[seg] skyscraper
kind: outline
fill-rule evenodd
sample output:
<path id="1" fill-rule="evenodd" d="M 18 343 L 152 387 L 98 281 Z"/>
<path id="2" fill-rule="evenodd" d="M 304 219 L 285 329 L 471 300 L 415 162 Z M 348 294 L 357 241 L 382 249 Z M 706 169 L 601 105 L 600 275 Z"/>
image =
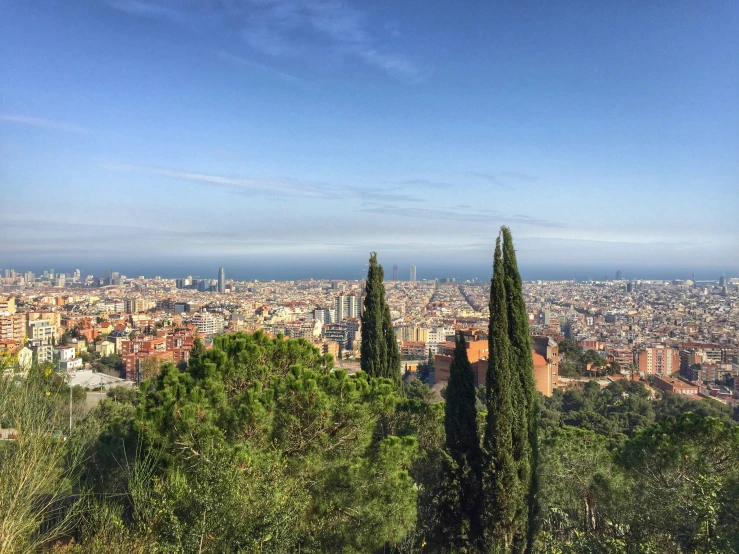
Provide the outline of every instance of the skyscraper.
<path id="1" fill-rule="evenodd" d="M 412 264 L 410 266 L 410 282 L 415 283 L 416 281 L 416 266 Z"/>
<path id="2" fill-rule="evenodd" d="M 398 281 L 398 268 L 397 264 L 394 264 L 392 270 L 392 281 Z"/>
<path id="3" fill-rule="evenodd" d="M 618 280 L 622 280 L 622 272 L 621 270 L 617 270 L 615 279 Z"/>
<path id="4" fill-rule="evenodd" d="M 223 267 L 220 267 L 218 273 L 218 292 L 221 293 L 225 293 L 225 272 Z"/>

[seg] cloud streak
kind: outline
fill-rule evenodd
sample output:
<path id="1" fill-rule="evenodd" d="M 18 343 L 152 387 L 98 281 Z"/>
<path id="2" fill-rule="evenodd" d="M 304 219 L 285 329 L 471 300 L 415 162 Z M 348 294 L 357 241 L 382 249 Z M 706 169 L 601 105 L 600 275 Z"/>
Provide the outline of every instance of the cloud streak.
<path id="1" fill-rule="evenodd" d="M 402 81 L 415 83 L 424 80 L 428 72 L 406 56 L 387 47 L 384 40 L 387 31 L 381 23 L 374 29 L 366 13 L 339 0 L 242 0 L 234 2 L 201 3 L 197 2 L 169 3 L 163 0 L 109 0 L 105 3 L 110 7 L 136 17 L 164 19 L 187 27 L 195 27 L 215 22 L 239 29 L 238 36 L 251 48 L 271 58 L 308 59 L 313 63 L 320 58 L 324 64 L 327 58 L 358 61 Z"/>
<path id="2" fill-rule="evenodd" d="M 435 181 L 427 179 L 419 178 L 411 179 L 394 182 L 397 183 L 395 184 L 411 187 L 429 188 L 436 189 L 445 189 L 454 188 L 454 186 L 450 183 L 439 181 Z"/>
<path id="3" fill-rule="evenodd" d="M 256 195 L 321 199 L 359 199 L 390 202 L 409 202 L 419 200 L 409 195 L 383 189 L 347 186 L 336 186 L 284 177 L 258 177 L 248 176 L 232 177 L 199 172 L 128 164 L 101 164 L 103 168 L 116 171 L 151 174 L 220 189 L 232 193 L 251 196 Z"/>
<path id="4" fill-rule="evenodd" d="M 0 114 L 0 121 L 25 125 L 39 128 L 84 134 L 90 133 L 92 131 L 88 128 L 61 121 L 46 119 L 15 114 Z"/>
<path id="5" fill-rule="evenodd" d="M 177 23 L 183 23 L 182 15 L 176 10 L 158 3 L 148 2 L 136 0 L 112 0 L 107 2 L 109 6 L 115 9 L 137 17 L 158 18 L 164 18 Z"/>
<path id="6" fill-rule="evenodd" d="M 243 69 L 252 69 L 273 77 L 282 82 L 291 85 L 295 85 L 304 87 L 314 85 L 309 81 L 291 74 L 275 69 L 269 66 L 254 62 L 240 56 L 235 55 L 223 50 L 219 50 L 214 53 L 219 59 L 230 64 Z"/>
<path id="7" fill-rule="evenodd" d="M 378 204 L 367 204 L 360 210 L 365 213 L 398 217 L 422 219 L 432 222 L 467 223 L 495 225 L 504 224 L 526 225 L 534 227 L 555 228 L 562 228 L 567 226 L 563 223 L 537 218 L 522 214 L 507 216 L 495 211 L 484 212 L 467 210 L 463 211 L 435 208 L 402 207 Z"/>

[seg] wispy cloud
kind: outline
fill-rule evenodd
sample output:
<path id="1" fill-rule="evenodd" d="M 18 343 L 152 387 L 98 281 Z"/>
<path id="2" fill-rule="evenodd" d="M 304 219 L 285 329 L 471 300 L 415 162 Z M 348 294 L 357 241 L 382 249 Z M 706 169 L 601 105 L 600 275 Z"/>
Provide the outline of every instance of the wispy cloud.
<path id="1" fill-rule="evenodd" d="M 358 59 L 394 77 L 408 81 L 422 80 L 426 72 L 403 54 L 389 50 L 374 33 L 365 13 L 337 0 L 311 0 L 300 2 L 293 0 L 246 0 L 253 9 L 243 30 L 243 36 L 249 45 L 271 56 L 292 54 L 304 47 L 311 40 L 325 42 L 338 56 Z"/>
<path id="2" fill-rule="evenodd" d="M 421 178 L 414 178 L 416 179 L 411 179 L 399 181 L 395 181 L 396 184 L 405 186 L 426 188 L 443 189 L 453 188 L 455 186 L 450 183 L 439 181 L 435 181 L 427 179 Z"/>
<path id="3" fill-rule="evenodd" d="M 102 164 L 101 167 L 111 170 L 152 174 L 216 188 L 237 194 L 258 196 L 297 197 L 323 199 L 345 199 L 352 198 L 388 202 L 405 202 L 418 200 L 417 198 L 390 190 L 349 186 L 339 186 L 283 177 L 227 176 L 183 170 L 127 164 Z"/>
<path id="4" fill-rule="evenodd" d="M 485 181 L 493 185 L 505 188 L 512 188 L 514 184 L 532 183 L 538 180 L 538 177 L 526 173 L 514 171 L 502 171 L 495 173 L 475 171 L 465 171 L 466 174 Z"/>
<path id="5" fill-rule="evenodd" d="M 510 188 L 509 185 L 505 184 L 499 177 L 493 174 L 476 171 L 467 171 L 466 174 L 467 174 L 485 181 L 491 184 L 505 188 Z"/>
<path id="6" fill-rule="evenodd" d="M 358 61 L 375 68 L 390 76 L 406 82 L 420 82 L 429 72 L 406 55 L 389 47 L 386 42 L 388 32 L 397 37 L 397 25 L 372 22 L 365 12 L 355 8 L 340 0 L 239 0 L 227 2 L 169 2 L 165 0 L 104 0 L 109 7 L 137 17 L 163 19 L 193 28 L 214 23 L 239 29 L 239 35 L 246 44 L 261 54 L 274 59 L 280 58 L 325 63 L 329 59 Z"/>
<path id="7" fill-rule="evenodd" d="M 46 119 L 15 114 L 0 114 L 0 121 L 3 121 L 41 128 L 84 134 L 91 132 L 91 129 L 66 122 Z"/>
<path id="8" fill-rule="evenodd" d="M 537 218 L 522 214 L 517 214 L 510 216 L 494 211 L 457 210 L 453 209 L 438 208 L 402 207 L 369 203 L 362 208 L 361 212 L 396 217 L 415 218 L 422 219 L 432 222 L 469 223 L 480 224 L 491 224 L 495 226 L 502 224 L 511 224 L 526 225 L 534 227 L 557 228 L 566 227 L 563 223 Z"/>
<path id="9" fill-rule="evenodd" d="M 182 23 L 183 19 L 181 13 L 176 10 L 156 2 L 148 2 L 136 0 L 110 0 L 106 3 L 114 9 L 128 13 L 128 14 L 140 17 L 159 18 L 164 18 L 177 23 Z"/>
<path id="10" fill-rule="evenodd" d="M 278 70 L 266 65 L 258 63 L 222 50 L 219 50 L 214 53 L 221 60 L 231 64 L 240 68 L 251 69 L 273 77 L 287 84 L 300 86 L 304 87 L 313 85 L 313 83 L 307 80 L 285 72 Z"/>

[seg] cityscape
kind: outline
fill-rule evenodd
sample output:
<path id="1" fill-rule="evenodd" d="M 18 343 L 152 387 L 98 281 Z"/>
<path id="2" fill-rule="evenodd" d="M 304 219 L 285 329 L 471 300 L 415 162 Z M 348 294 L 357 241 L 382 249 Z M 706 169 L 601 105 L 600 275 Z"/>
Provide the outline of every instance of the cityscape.
<path id="1" fill-rule="evenodd" d="M 739 554 L 739 64 L 739 3 L 735 0 L 606 1 L 296 0 L 0 0 L 0 554 Z"/>
<path id="2" fill-rule="evenodd" d="M 256 332 L 311 342 L 352 372 L 359 369 L 364 280 L 235 281 L 227 279 L 224 267 L 220 267 L 213 278 L 128 277 L 110 269 L 100 276 L 44 270 L 41 275 L 5 268 L 0 306 L 0 349 L 18 358 L 27 370 L 32 360 L 45 361 L 59 360 L 58 368 L 90 378 L 94 359 L 118 355 L 121 361 L 117 371 L 110 371 L 108 383 L 139 384 L 150 364 L 187 362 L 195 338 L 200 337 L 207 347 L 221 333 Z M 739 278 L 722 276 L 713 281 L 675 280 L 624 280 L 620 270 L 614 271 L 615 280 L 589 281 L 531 281 L 523 284 L 530 328 L 535 340 L 537 388 L 544 396 L 592 378 L 603 387 L 617 378 L 656 377 L 659 387 L 690 388 L 693 397 L 712 397 L 732 407 L 737 405 L 739 368 Z M 439 389 L 446 383 L 455 333 L 468 333 L 470 363 L 487 362 L 490 282 L 456 282 L 454 278 L 416 281 L 416 266 L 410 263 L 401 281 L 396 263 L 385 283 L 393 328 L 406 372 L 415 372 L 419 365 L 433 359 L 437 370 L 430 385 Z M 592 364 L 583 372 L 559 370 L 557 345 L 565 339 L 596 353 L 601 362 Z M 476 384 L 484 383 L 484 369 L 476 372 Z"/>

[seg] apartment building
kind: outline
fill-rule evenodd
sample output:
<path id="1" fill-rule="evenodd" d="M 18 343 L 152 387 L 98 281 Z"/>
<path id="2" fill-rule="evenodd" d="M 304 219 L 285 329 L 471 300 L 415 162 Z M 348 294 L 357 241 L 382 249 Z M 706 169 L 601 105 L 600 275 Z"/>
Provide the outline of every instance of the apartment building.
<path id="1" fill-rule="evenodd" d="M 28 322 L 26 329 L 26 333 L 29 340 L 39 340 L 48 344 L 53 342 L 57 337 L 57 328 L 53 325 L 51 321 L 44 319 L 37 320 Z"/>
<path id="2" fill-rule="evenodd" d="M 13 341 L 19 344 L 22 343 L 26 333 L 26 318 L 25 314 L 14 313 L 7 315 L 0 315 L 0 342 Z"/>
<path id="3" fill-rule="evenodd" d="M 654 345 L 656 346 L 646 348 L 638 353 L 637 363 L 639 373 L 643 375 L 671 375 L 678 372 L 680 368 L 680 356 L 678 350 L 662 345 Z"/>

